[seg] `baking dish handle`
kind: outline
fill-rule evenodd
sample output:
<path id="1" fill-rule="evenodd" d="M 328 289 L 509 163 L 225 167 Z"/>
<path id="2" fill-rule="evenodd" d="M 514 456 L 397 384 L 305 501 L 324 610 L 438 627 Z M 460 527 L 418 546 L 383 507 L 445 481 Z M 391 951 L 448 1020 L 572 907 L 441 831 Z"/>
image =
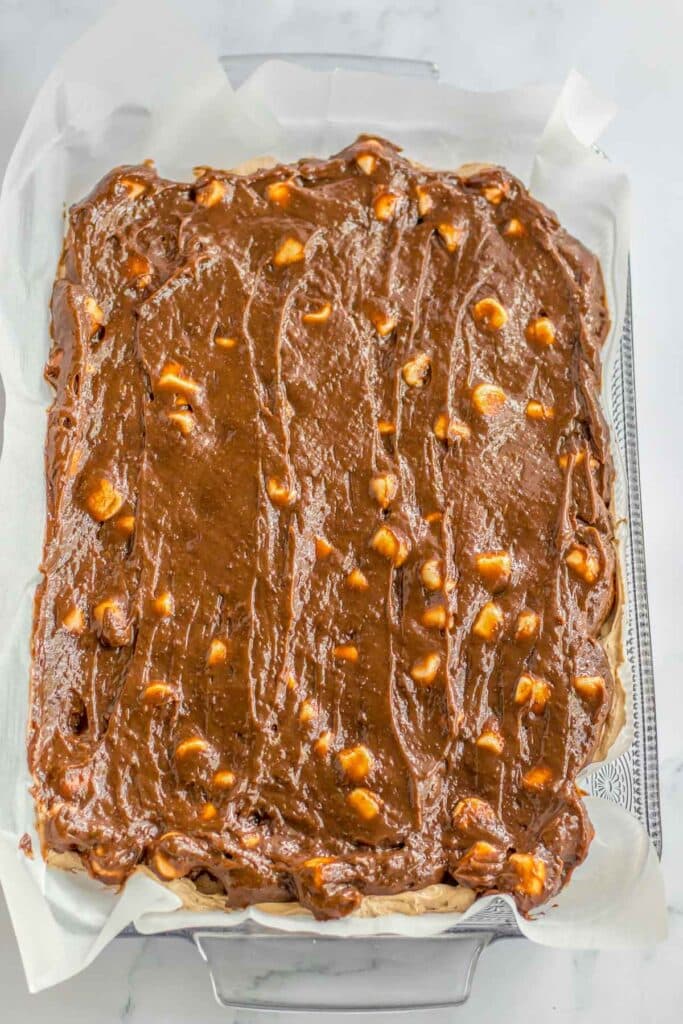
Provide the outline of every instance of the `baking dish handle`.
<path id="1" fill-rule="evenodd" d="M 261 932 L 255 934 L 233 931 L 196 930 L 191 936 L 208 967 L 215 996 L 219 1004 L 227 1008 L 308 1012 L 341 1011 L 393 1011 L 457 1006 L 467 1000 L 480 953 L 496 937 L 493 931 L 457 931 L 419 938 L 392 935 L 347 937 Z"/>
<path id="2" fill-rule="evenodd" d="M 227 54 L 219 58 L 233 86 L 237 89 L 262 63 L 273 60 L 279 60 L 297 64 L 310 70 L 321 71 L 333 71 L 340 69 L 352 71 L 381 73 L 406 77 L 439 78 L 439 67 L 431 61 L 381 56 L 359 55 L 354 54 L 270 52 L 265 53 Z"/>

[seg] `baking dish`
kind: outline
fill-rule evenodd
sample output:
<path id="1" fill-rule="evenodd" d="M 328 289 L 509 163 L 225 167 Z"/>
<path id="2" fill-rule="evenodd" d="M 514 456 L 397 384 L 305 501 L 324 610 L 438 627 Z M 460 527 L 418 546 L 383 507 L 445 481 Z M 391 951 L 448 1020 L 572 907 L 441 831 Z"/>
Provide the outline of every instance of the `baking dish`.
<path id="1" fill-rule="evenodd" d="M 521 936 L 512 912 L 502 899 L 497 899 L 460 927 L 435 936 L 416 938 L 393 935 L 342 937 L 280 932 L 248 923 L 238 928 L 194 928 L 166 933 L 192 942 L 207 964 L 216 998 L 224 1006 L 278 1010 L 396 1010 L 458 1005 L 467 998 L 479 955 L 491 941 Z M 633 741 L 627 752 L 589 771 L 583 785 L 591 793 L 622 806 L 643 823 L 658 853 L 661 849 L 654 695 L 640 497 L 630 297 L 629 287 L 625 319 L 615 349 L 605 366 L 604 394 L 610 409 L 616 449 L 621 461 L 617 505 L 627 513 L 623 536 L 624 586 L 627 611 L 624 645 L 631 676 L 624 681 L 632 687 L 630 712 Z M 340 67 L 381 72 L 439 75 L 430 63 L 316 54 L 299 55 L 285 54 L 276 56 L 320 71 Z M 226 56 L 221 62 L 235 85 L 272 54 Z"/>

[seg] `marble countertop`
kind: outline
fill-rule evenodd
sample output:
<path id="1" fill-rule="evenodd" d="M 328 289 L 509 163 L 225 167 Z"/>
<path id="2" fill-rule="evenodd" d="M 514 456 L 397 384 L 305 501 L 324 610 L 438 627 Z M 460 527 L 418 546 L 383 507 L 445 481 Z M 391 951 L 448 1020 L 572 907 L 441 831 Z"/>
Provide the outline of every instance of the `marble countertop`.
<path id="1" fill-rule="evenodd" d="M 681 0 L 537 0 L 521 4 L 497 0 L 203 0 L 199 5 L 183 4 L 185 12 L 224 52 L 325 51 L 412 57 L 437 61 L 443 80 L 474 89 L 495 89 L 523 83 L 559 80 L 574 65 L 618 103 L 621 112 L 604 137 L 604 147 L 631 175 L 634 197 L 632 254 L 641 465 L 659 722 L 664 842 L 663 862 L 670 912 L 670 939 L 660 947 L 639 953 L 571 953 L 544 949 L 526 942 L 500 943 L 486 951 L 478 969 L 469 1003 L 458 1010 L 413 1014 L 406 1018 L 424 1024 L 457 1020 L 465 1022 L 560 1020 L 573 1024 L 611 1020 L 629 1024 L 647 1019 L 663 1024 L 680 1020 L 683 995 L 683 733 L 676 712 L 683 706 L 679 679 L 680 595 L 683 583 L 682 444 L 683 353 L 676 300 L 683 228 L 683 188 L 681 172 L 680 111 L 683 106 L 683 63 L 679 54 L 683 28 Z M 114 943 L 84 974 L 48 992 L 29 997 L 8 916 L 0 896 L 0 991 L 8 1020 L 111 1022 L 264 1021 L 265 1015 L 220 1010 L 212 998 L 204 965 L 183 941 L 131 939 Z M 0 172 L 4 167 L 34 95 L 58 54 L 109 5 L 107 0 L 0 0 Z"/>

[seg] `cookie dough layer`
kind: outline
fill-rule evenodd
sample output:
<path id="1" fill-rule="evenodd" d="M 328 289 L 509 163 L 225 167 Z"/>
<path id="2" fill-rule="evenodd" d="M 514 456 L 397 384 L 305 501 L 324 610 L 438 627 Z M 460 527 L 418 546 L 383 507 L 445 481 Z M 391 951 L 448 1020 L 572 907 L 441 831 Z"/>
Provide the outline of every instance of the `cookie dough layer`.
<path id="1" fill-rule="evenodd" d="M 71 213 L 65 251 L 53 297 L 53 344 L 47 372 L 57 391 L 47 427 L 48 524 L 34 631 L 30 761 L 45 848 L 76 852 L 96 878 L 117 885 L 140 866 L 229 906 L 298 901 L 320 918 L 348 914 L 367 899 L 456 883 L 471 890 L 512 892 L 523 912 L 556 894 L 585 854 L 592 833 L 573 780 L 604 739 L 617 688 L 600 638 L 613 612 L 616 588 L 608 435 L 599 406 L 600 350 L 609 326 L 598 262 L 500 167 L 442 173 L 411 165 L 390 143 L 363 138 L 334 158 L 239 174 L 205 171 L 193 186 L 165 181 L 149 165 L 115 170 Z"/>

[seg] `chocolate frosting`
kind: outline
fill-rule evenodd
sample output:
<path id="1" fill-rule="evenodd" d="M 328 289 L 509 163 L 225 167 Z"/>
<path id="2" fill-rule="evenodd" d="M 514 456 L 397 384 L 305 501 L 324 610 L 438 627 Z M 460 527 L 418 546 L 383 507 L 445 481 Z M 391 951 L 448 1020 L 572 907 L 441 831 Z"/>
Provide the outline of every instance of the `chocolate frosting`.
<path id="1" fill-rule="evenodd" d="M 53 341 L 46 375 L 56 388 L 47 431 L 47 530 L 35 617 L 29 757 L 45 849 L 77 851 L 96 878 L 117 885 L 142 864 L 165 880 L 188 876 L 202 892 L 225 892 L 229 905 L 297 899 L 321 918 L 345 915 L 367 894 L 395 893 L 442 881 L 513 894 L 524 913 L 556 893 L 585 854 L 592 835 L 574 779 L 597 749 L 613 699 L 614 683 L 600 637 L 613 607 L 615 587 L 609 439 L 599 404 L 600 351 L 609 322 L 598 261 L 501 167 L 442 173 L 409 163 L 389 142 L 364 137 L 329 160 L 310 159 L 246 175 L 203 169 L 194 185 L 163 180 L 151 164 L 117 168 L 73 209 L 52 302 Z"/>

